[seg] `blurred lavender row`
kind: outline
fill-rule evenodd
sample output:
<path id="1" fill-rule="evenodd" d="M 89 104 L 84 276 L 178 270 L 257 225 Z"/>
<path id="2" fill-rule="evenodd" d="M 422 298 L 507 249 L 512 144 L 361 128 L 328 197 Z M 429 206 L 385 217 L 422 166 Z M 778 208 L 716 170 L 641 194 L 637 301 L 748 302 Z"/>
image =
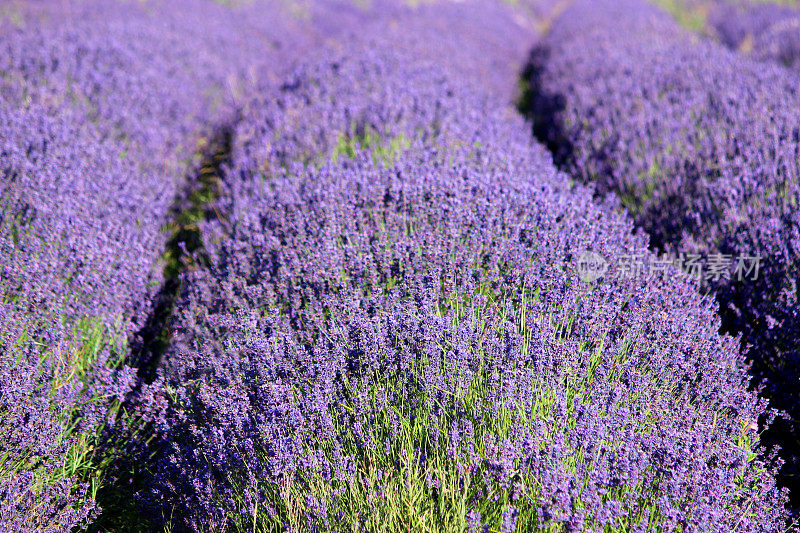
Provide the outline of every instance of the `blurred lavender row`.
<path id="1" fill-rule="evenodd" d="M 707 23 L 713 33 L 723 44 L 760 60 L 771 61 L 793 68 L 800 68 L 800 7 L 761 2 L 733 2 L 729 1 L 716 1 L 710 9 Z"/>
<path id="2" fill-rule="evenodd" d="M 507 61 L 480 47 L 484 39 L 519 35 L 514 28 L 485 28 L 481 21 L 501 17 L 480 3 L 460 5 L 470 26 L 450 35 L 452 45 L 440 55 L 420 54 L 427 46 L 401 30 L 414 23 L 417 35 L 434 37 L 452 14 L 433 6 L 360 24 L 360 37 L 324 50 L 296 67 L 273 98 L 257 98 L 245 107 L 217 208 L 222 215 L 203 226 L 211 265 L 187 273 L 169 351 L 149 392 L 148 410 L 158 431 L 159 455 L 153 478 L 138 496 L 154 518 L 178 530 L 405 530 L 416 516 L 415 528 L 449 531 L 529 531 L 537 528 L 655 530 L 777 530 L 784 523 L 783 498 L 768 467 L 756 457 L 760 449 L 754 424 L 764 406 L 748 388 L 735 339 L 719 336 L 714 304 L 670 270 L 650 281 L 583 284 L 575 271 L 575 259 L 586 249 L 610 258 L 628 253 L 651 257 L 645 236 L 633 233 L 631 222 L 555 169 L 545 149 L 531 140 L 524 122 L 504 105 L 504 84 L 480 87 L 481 72 L 500 79 Z"/>
<path id="3" fill-rule="evenodd" d="M 797 422 L 800 410 L 796 384 L 800 376 L 800 308 L 797 303 L 800 277 L 800 186 L 798 76 L 773 64 L 753 61 L 711 42 L 701 41 L 679 28 L 667 14 L 643 1 L 627 0 L 598 2 L 576 1 L 554 25 L 545 42 L 534 54 L 529 71 L 534 97 L 529 109 L 539 135 L 549 143 L 560 165 L 578 180 L 592 184 L 600 195 L 613 194 L 650 236 L 651 246 L 671 254 L 694 253 L 706 257 L 715 254 L 760 256 L 763 264 L 758 279 L 741 281 L 730 274 L 703 286 L 717 295 L 725 330 L 741 334 L 756 384 L 775 408 L 785 411 L 769 433 L 769 439 L 782 445 L 786 465 L 784 482 L 796 485 L 800 440 Z"/>

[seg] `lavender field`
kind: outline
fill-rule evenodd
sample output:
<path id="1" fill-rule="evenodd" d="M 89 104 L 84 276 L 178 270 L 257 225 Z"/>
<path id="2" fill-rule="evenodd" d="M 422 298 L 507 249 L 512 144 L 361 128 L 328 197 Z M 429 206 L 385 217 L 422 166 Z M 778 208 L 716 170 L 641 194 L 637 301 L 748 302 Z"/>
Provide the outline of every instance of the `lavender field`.
<path id="1" fill-rule="evenodd" d="M 800 6 L 787 1 L 720 0 L 0 0 L 0 532 L 398 532 L 785 532 L 800 528 Z"/>

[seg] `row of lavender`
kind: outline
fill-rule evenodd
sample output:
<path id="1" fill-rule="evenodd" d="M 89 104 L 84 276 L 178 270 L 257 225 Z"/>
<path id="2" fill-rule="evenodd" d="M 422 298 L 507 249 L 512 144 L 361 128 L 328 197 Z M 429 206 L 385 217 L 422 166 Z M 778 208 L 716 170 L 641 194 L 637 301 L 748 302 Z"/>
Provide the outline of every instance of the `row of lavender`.
<path id="1" fill-rule="evenodd" d="M 717 294 L 725 330 L 741 334 L 756 384 L 782 414 L 770 430 L 770 440 L 783 446 L 785 482 L 796 487 L 800 453 L 800 402 L 796 388 L 800 373 L 800 185 L 800 109 L 797 105 L 800 89 L 796 73 L 771 64 L 752 61 L 711 42 L 699 42 L 680 29 L 666 13 L 638 0 L 577 2 L 559 19 L 532 59 L 530 79 L 535 95 L 529 107 L 539 134 L 551 144 L 559 163 L 580 181 L 592 183 L 601 196 L 612 192 L 650 236 L 651 244 L 674 257 L 694 258 L 700 269 L 723 258 L 722 269 L 700 276 L 701 288 Z M 737 258 L 756 258 L 758 272 L 744 278 L 736 273 Z"/>
<path id="2" fill-rule="evenodd" d="M 800 68 L 800 7 L 760 2 L 733 2 L 729 1 L 716 2 L 710 10 L 707 23 L 713 34 L 725 45 L 749 55 L 756 59 L 776 62 L 792 68 Z"/>
<path id="3" fill-rule="evenodd" d="M 98 512 L 94 497 L 107 485 L 107 467 L 117 450 L 120 425 L 128 421 L 119 409 L 136 380 L 130 354 L 162 278 L 160 260 L 166 238 L 162 231 L 172 205 L 214 128 L 229 121 L 247 84 L 250 65 L 280 63 L 279 57 L 302 52 L 292 18 L 273 8 L 255 5 L 262 27 L 213 3 L 184 0 L 142 3 L 74 2 L 15 4 L 3 8 L 0 45 L 0 333 L 0 528 L 4 531 L 62 531 L 89 523 Z"/>
<path id="4" fill-rule="evenodd" d="M 753 59 L 775 63 L 791 68 L 800 68 L 800 4 L 793 0 L 784 1 L 766 0 L 654 0 L 654 3 L 670 11 L 681 24 Z"/>
<path id="5" fill-rule="evenodd" d="M 171 347 L 155 381 L 140 398 L 156 430 L 153 476 L 138 496 L 153 518 L 177 530 L 408 531 L 655 530 L 779 530 L 785 501 L 766 465 L 756 457 L 761 448 L 753 425 L 765 406 L 749 391 L 735 339 L 719 336 L 715 305 L 670 268 L 650 280 L 581 282 L 574 261 L 588 249 L 611 259 L 633 254 L 655 259 L 625 216 L 593 201 L 591 191 L 556 171 L 545 149 L 531 140 L 522 121 L 503 104 L 507 85 L 485 82 L 513 72 L 507 58 L 528 35 L 514 24 L 503 7 L 467 2 L 456 7 L 440 3 L 414 11 L 386 4 L 358 24 L 359 35 L 300 64 L 275 95 L 254 99 L 243 111 L 216 216 L 202 228 L 211 264 L 186 274 Z M 438 28 L 451 26 L 456 11 L 470 23 L 444 40 Z"/>

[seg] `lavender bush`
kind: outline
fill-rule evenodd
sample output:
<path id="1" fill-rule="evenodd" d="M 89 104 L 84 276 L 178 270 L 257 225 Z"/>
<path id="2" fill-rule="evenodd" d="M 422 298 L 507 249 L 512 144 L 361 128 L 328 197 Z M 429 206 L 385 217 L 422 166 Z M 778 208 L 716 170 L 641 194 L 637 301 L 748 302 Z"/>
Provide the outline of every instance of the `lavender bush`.
<path id="1" fill-rule="evenodd" d="M 137 4 L 88 2 L 33 3 L 29 6 L 14 5 L 14 18 L 3 22 L 0 58 L 0 297 L 0 525 L 3 531 L 63 531 L 88 524 L 97 515 L 96 493 L 107 485 L 108 466 L 118 453 L 129 417 L 119 417 L 121 404 L 136 384 L 130 345 L 136 344 L 161 278 L 159 262 L 167 237 L 162 231 L 185 176 L 214 124 L 226 121 L 248 81 L 246 66 L 280 58 L 276 51 L 293 24 L 278 24 L 274 30 L 236 39 L 240 19 L 213 3 L 185 1 Z M 262 5 L 262 15 L 278 14 L 280 10 Z M 136 354 L 146 359 L 144 346 Z"/>
<path id="2" fill-rule="evenodd" d="M 797 7 L 767 3 L 740 3 L 734 4 L 719 1 L 710 11 L 707 24 L 723 44 L 750 55 L 756 59 L 773 61 L 791 68 L 800 67 L 800 11 Z"/>
<path id="3" fill-rule="evenodd" d="M 726 331 L 741 332 L 756 383 L 775 407 L 787 412 L 774 427 L 770 438 L 781 443 L 788 463 L 785 482 L 794 484 L 800 440 L 797 423 L 800 407 L 797 391 L 800 319 L 798 297 L 800 228 L 798 174 L 798 81 L 795 75 L 776 66 L 752 61 L 712 43 L 694 40 L 665 14 L 641 1 L 576 3 L 555 24 L 545 43 L 534 55 L 530 71 L 533 91 L 537 94 L 529 108 L 539 134 L 549 142 L 564 168 L 581 181 L 591 182 L 601 196 L 612 192 L 649 234 L 653 246 L 674 255 L 693 254 L 707 260 L 714 255 L 730 259 L 718 277 L 705 276 L 701 286 L 717 294 Z M 742 280 L 733 275 L 730 257 L 761 256 L 759 278 Z"/>
<path id="4" fill-rule="evenodd" d="M 755 0 L 652 0 L 656 4 L 663 8 L 673 15 L 682 26 L 719 42 L 732 49 L 758 60 L 774 62 L 793 69 L 800 64 L 800 11 L 796 2 L 791 1 Z"/>
<path id="5" fill-rule="evenodd" d="M 150 490 L 141 495 L 165 521 L 178 530 L 340 530 L 358 527 L 371 531 L 530 530 L 777 529 L 783 520 L 782 497 L 766 465 L 755 456 L 759 448 L 754 422 L 765 406 L 747 389 L 735 339 L 718 336 L 713 302 L 701 298 L 672 270 L 649 281 L 582 283 L 573 262 L 584 249 L 611 257 L 649 251 L 626 218 L 594 203 L 588 189 L 569 184 L 541 147 L 531 142 L 521 121 L 479 91 L 459 69 L 402 53 L 404 40 L 374 41 L 299 67 L 275 100 L 260 101 L 238 128 L 219 218 L 205 226 L 210 265 L 190 272 L 173 330 L 173 343 L 156 384 L 151 414 L 160 432 L 162 454 Z"/>
<path id="6" fill-rule="evenodd" d="M 133 373 L 130 369 L 115 370 L 124 354 L 123 344 L 131 328 L 124 311 L 136 312 L 137 291 L 146 294 L 147 250 L 153 257 L 159 244 L 158 223 L 148 205 L 135 202 L 139 174 L 131 162 L 119 157 L 119 146 L 103 140 L 97 132 L 77 124 L 67 109 L 57 118 L 49 118 L 45 107 L 32 105 L 20 112 L 3 104 L 0 114 L 4 130 L 0 147 L 0 169 L 3 204 L 0 213 L 0 256 L 0 303 L 3 309 L 0 325 L 0 356 L 3 360 L 0 432 L 3 436 L 0 466 L 0 523 L 9 531 L 39 530 L 62 531 L 91 516 L 93 497 L 102 478 L 92 450 L 106 424 L 114 422 L 114 411 L 132 385 Z M 85 476 L 92 477 L 92 486 L 82 488 Z"/>

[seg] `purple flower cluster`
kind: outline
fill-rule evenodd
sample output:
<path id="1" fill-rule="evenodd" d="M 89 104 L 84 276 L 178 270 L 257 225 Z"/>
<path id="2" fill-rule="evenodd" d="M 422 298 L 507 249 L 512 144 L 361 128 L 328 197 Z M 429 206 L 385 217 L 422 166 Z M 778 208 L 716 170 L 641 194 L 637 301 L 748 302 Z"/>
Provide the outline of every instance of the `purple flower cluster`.
<path id="1" fill-rule="evenodd" d="M 800 67 L 800 10 L 796 7 L 767 3 L 740 3 L 718 2 L 711 8 L 707 22 L 713 32 L 723 44 L 752 56 L 757 59 L 774 61 L 789 67 Z"/>
<path id="2" fill-rule="evenodd" d="M 800 157 L 800 109 L 797 105 L 800 87 L 795 73 L 772 64 L 753 61 L 711 42 L 702 42 L 679 28 L 668 15 L 642 1 L 596 2 L 576 1 L 554 25 L 551 33 L 534 55 L 530 69 L 532 90 L 537 94 L 530 109 L 536 131 L 551 145 L 560 164 L 579 180 L 593 184 L 601 195 L 613 193 L 650 236 L 652 245 L 671 254 L 761 256 L 762 268 L 758 280 L 738 280 L 734 275 L 710 281 L 707 286 L 716 292 L 726 330 L 742 333 L 756 381 L 775 407 L 788 412 L 788 419 L 776 424 L 772 437 L 783 445 L 789 475 L 797 470 L 800 442 L 797 381 L 800 376 L 800 209 Z"/>
<path id="3" fill-rule="evenodd" d="M 567 3 L 554 0 L 527 1 L 515 10 L 499 0 L 421 3 L 375 0 L 367 7 L 348 0 L 222 3 L 205 0 L 71 1 L 0 5 L 0 531 L 122 530 L 163 526 L 174 531 L 403 531 L 654 530 L 778 530 L 785 521 L 785 500 L 757 431 L 767 403 L 747 388 L 748 374 L 736 338 L 720 336 L 716 305 L 669 265 L 647 277 L 583 277 L 580 269 L 602 257 L 617 265 L 631 258 L 660 261 L 614 199 L 595 201 L 592 188 L 570 182 L 510 105 L 527 49 Z M 796 156 L 785 98 L 794 88 L 783 68 L 740 68 L 735 75 L 773 84 L 774 94 L 743 84 L 746 103 L 721 75 L 711 97 L 699 77 L 659 69 L 667 84 L 623 77 L 635 71 L 627 55 L 647 48 L 642 37 L 615 42 L 616 7 L 578 2 L 548 37 L 550 58 L 535 80 L 568 127 L 551 128 L 551 141 L 570 141 L 559 157 L 598 178 L 601 192 L 624 191 L 623 201 L 647 230 L 659 229 L 663 247 L 689 254 L 761 253 L 769 263 L 759 286 L 718 285 L 743 324 L 765 308 L 784 334 L 792 286 L 773 291 L 797 250 L 782 240 L 796 221 Z M 557 82 L 560 69 L 573 69 L 570 88 L 580 88 L 589 60 L 569 58 L 569 44 L 597 34 L 604 57 L 593 74 L 609 86 L 587 119 Z M 672 22 L 638 4 L 623 3 L 635 31 L 669 35 Z M 688 172 L 671 190 L 623 179 L 643 156 L 650 178 L 680 168 Z M 138 510 L 133 524 L 100 514 L 108 484 Z M 661 99 L 696 111 L 658 140 Z M 581 147 L 580 126 L 589 120 L 599 143 L 606 160 Z M 168 230 L 189 216 L 200 241 L 189 246 Z M 614 138 L 618 121 L 633 116 L 644 129 Z M 722 58 L 707 69 L 739 66 L 739 56 L 709 47 Z M 108 474 L 136 462 L 134 487 Z M 624 112 L 614 108 L 621 88 L 638 91 Z M 681 58 L 690 63 L 707 52 L 682 44 Z M 655 220 L 663 206 L 690 217 Z M 172 245 L 183 250 L 179 267 L 169 264 Z M 147 345 L 153 327 L 168 349 Z M 158 290 L 181 290 L 174 306 Z M 654 54 L 677 46 L 665 35 Z M 745 216 L 756 213 L 764 223 L 749 228 Z M 635 137 L 644 153 L 624 154 Z M 713 158 L 732 153 L 730 168 Z M 214 195 L 202 189 L 213 172 Z M 595 96 L 583 87 L 580 103 Z"/>
<path id="4" fill-rule="evenodd" d="M 652 253 L 626 217 L 594 202 L 591 191 L 556 171 L 546 150 L 530 140 L 523 122 L 489 96 L 475 89 L 471 72 L 491 71 L 492 59 L 474 69 L 461 69 L 455 55 L 421 56 L 414 41 L 378 23 L 340 51 L 327 49 L 320 59 L 300 64 L 271 98 L 256 99 L 242 113 L 216 219 L 203 227 L 211 264 L 188 273 L 173 331 L 173 344 L 151 389 L 155 403 L 147 406 L 161 442 L 157 470 L 144 498 L 166 522 L 182 530 L 335 530 L 356 525 L 368 530 L 404 530 L 411 523 L 393 514 L 391 503 L 417 491 L 430 506 L 424 514 L 439 530 L 543 528 L 653 530 L 775 530 L 782 523 L 784 497 L 761 460 L 754 423 L 765 407 L 747 387 L 735 339 L 719 336 L 714 304 L 669 270 L 649 281 L 582 283 L 575 272 L 575 259 L 586 249 L 608 257 Z M 475 33 L 456 34 L 454 50 L 470 46 Z M 438 21 L 429 14 L 414 23 L 436 29 Z"/>
<path id="5" fill-rule="evenodd" d="M 291 42 L 292 18 L 275 7 L 261 6 L 261 15 L 275 23 L 273 29 L 241 33 L 245 18 L 213 3 L 184 0 L 177 2 L 119 3 L 75 2 L 17 4 L 13 23 L 3 22 L 0 43 L 0 528 L 4 531 L 64 531 L 91 520 L 97 510 L 92 498 L 102 477 L 104 435 L 113 429 L 116 408 L 133 386 L 135 370 L 121 366 L 129 354 L 128 342 L 145 319 L 161 276 L 158 260 L 164 249 L 169 210 L 206 135 L 216 124 L 229 120 L 235 101 L 248 93 L 248 68 L 302 51 L 300 34 Z"/>

